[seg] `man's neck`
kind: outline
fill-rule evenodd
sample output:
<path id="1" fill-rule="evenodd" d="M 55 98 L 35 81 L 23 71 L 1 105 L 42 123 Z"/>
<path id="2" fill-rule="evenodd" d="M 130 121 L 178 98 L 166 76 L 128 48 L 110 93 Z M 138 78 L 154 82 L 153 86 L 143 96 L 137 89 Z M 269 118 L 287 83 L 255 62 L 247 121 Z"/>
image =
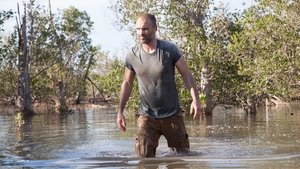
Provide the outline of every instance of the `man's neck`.
<path id="1" fill-rule="evenodd" d="M 155 39 L 150 42 L 146 44 L 147 43 L 142 44 L 142 46 L 145 52 L 150 53 L 154 53 L 156 51 L 157 45 L 157 41 L 159 40 Z"/>

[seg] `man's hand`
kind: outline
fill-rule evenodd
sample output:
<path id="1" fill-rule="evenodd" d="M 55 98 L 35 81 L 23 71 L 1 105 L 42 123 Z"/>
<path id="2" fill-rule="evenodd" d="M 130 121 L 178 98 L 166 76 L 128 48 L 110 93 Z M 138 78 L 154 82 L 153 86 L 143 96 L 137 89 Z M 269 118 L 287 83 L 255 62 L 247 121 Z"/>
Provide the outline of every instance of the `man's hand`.
<path id="1" fill-rule="evenodd" d="M 195 101 L 193 101 L 190 108 L 190 114 L 193 115 L 193 119 L 196 119 L 201 117 L 202 115 L 202 110 L 199 102 Z"/>
<path id="2" fill-rule="evenodd" d="M 126 120 L 124 114 L 120 112 L 118 112 L 117 118 L 117 122 L 116 120 L 119 129 L 121 129 L 119 130 L 125 132 L 126 130 Z"/>

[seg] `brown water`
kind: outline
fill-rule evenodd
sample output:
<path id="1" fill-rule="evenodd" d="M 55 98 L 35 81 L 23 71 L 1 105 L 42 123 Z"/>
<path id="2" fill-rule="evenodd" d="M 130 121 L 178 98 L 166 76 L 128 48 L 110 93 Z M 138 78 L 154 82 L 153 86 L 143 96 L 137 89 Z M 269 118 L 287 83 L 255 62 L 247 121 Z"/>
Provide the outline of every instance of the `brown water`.
<path id="1" fill-rule="evenodd" d="M 205 117 L 198 121 L 193 121 L 189 117 L 185 119 L 194 156 L 176 157 L 165 157 L 168 152 L 165 140 L 162 136 L 157 152 L 157 158 L 141 159 L 136 158 L 134 152 L 135 130 L 135 119 L 127 121 L 128 129 L 127 133 L 120 133 L 115 124 L 116 113 L 113 109 L 89 108 L 78 108 L 76 113 L 63 116 L 43 112 L 31 118 L 25 118 L 18 114 L 14 114 L 14 110 L 10 108 L 0 108 L 0 168 L 76 168 L 128 168 L 132 169 L 139 168 L 158 168 L 162 169 L 177 168 L 201 169 L 206 168 L 270 168 L 274 169 L 289 168 L 300 168 L 300 103 L 276 108 L 262 109 L 255 115 L 248 115 L 237 111 L 220 109 L 214 113 L 212 117 Z"/>

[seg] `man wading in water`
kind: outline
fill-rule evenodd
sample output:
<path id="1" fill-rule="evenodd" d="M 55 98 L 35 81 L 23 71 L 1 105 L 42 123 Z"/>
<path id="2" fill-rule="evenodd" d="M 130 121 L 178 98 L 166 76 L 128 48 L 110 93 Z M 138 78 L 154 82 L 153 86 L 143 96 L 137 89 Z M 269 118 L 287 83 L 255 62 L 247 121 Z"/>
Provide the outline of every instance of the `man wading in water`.
<path id="1" fill-rule="evenodd" d="M 194 119 L 199 118 L 202 114 L 199 101 L 197 88 L 191 73 L 189 71 L 185 60 L 177 46 L 170 42 L 157 39 L 155 35 L 157 30 L 156 18 L 151 14 L 143 14 L 137 19 L 136 26 L 136 30 L 140 43 L 131 49 L 126 56 L 126 66 L 124 76 L 124 80 L 121 86 L 119 108 L 117 118 L 117 122 L 118 128 L 122 131 L 126 131 L 126 123 L 124 113 L 125 105 L 128 100 L 132 90 L 134 78 L 137 77 L 139 90 L 140 99 L 141 103 L 137 121 L 136 153 L 138 157 L 155 157 L 156 151 L 160 136 L 164 135 L 171 150 L 175 151 L 180 154 L 189 152 L 190 145 L 184 122 L 183 115 L 180 109 L 178 94 L 176 89 L 175 76 L 175 66 L 183 78 L 186 87 L 190 92 L 192 99 L 190 114 L 193 114 Z"/>

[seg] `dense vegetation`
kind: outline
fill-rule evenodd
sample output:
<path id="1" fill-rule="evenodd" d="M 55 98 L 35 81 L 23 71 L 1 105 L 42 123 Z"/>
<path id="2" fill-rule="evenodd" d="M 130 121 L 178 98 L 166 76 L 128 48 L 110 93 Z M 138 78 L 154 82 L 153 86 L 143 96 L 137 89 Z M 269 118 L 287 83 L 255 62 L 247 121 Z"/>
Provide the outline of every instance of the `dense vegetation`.
<path id="1" fill-rule="evenodd" d="M 213 2 L 208 0 L 198 1 L 194 0 L 188 1 L 177 0 L 169 1 L 160 0 L 154 1 L 124 0 L 117 0 L 112 9 L 119 18 L 119 24 L 122 29 L 132 30 L 134 39 L 134 26 L 137 16 L 142 12 L 149 12 L 155 14 L 159 21 L 159 38 L 171 40 L 180 46 L 199 87 L 202 102 L 206 105 L 205 110 L 207 114 L 211 113 L 213 107 L 218 104 L 229 104 L 239 106 L 250 112 L 255 112 L 255 108 L 264 100 L 275 96 L 287 101 L 299 96 L 300 76 L 300 0 L 282 0 L 278 1 L 266 0 L 260 0 L 253 6 L 240 13 L 232 13 L 221 7 L 215 7 L 211 9 Z M 91 44 L 90 34 L 93 24 L 86 12 L 72 7 L 65 9 L 60 14 L 52 14 L 50 8 L 35 5 L 32 0 L 26 7 L 28 12 L 28 44 L 30 60 L 29 73 L 30 77 L 31 96 L 34 102 L 55 103 L 60 102 L 61 111 L 66 110 L 65 106 L 72 101 L 79 103 L 84 96 L 95 96 L 97 92 L 105 99 L 109 98 L 117 103 L 124 67 L 123 60 L 109 59 L 102 51 Z M 18 37 L 16 33 L 5 37 L 0 38 L 0 100 L 14 102 L 17 91 L 17 83 L 19 74 L 18 63 Z M 188 91 L 183 88 L 181 78 L 178 77 L 178 88 L 184 110 L 189 106 L 190 98 Z M 138 106 L 138 96 L 136 88 L 128 105 L 129 110 L 136 110 Z M 11 12 L 2 11 L 0 15 L 0 26 L 11 16 Z"/>

